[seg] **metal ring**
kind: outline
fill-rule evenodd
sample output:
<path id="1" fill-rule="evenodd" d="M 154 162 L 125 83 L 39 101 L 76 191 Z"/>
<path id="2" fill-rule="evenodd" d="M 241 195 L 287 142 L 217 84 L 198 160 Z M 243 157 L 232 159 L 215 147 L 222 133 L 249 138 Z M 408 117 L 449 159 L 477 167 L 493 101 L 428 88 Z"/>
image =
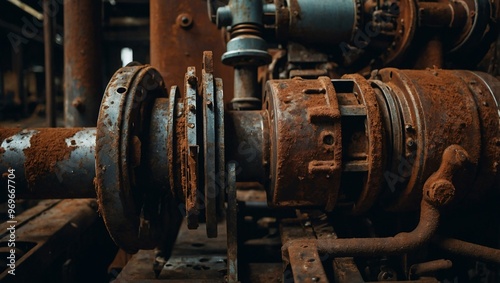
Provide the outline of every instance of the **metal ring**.
<path id="1" fill-rule="evenodd" d="M 149 133 L 144 118 L 153 105 L 155 98 L 165 95 L 164 84 L 160 74 L 154 69 L 146 64 L 142 66 L 127 66 L 120 69 L 114 74 L 105 91 L 98 119 L 96 141 L 96 176 L 95 183 L 99 209 L 108 230 L 115 243 L 129 253 L 133 253 L 140 249 L 154 248 L 159 237 L 149 220 L 140 215 L 144 213 L 142 205 L 144 202 L 141 196 L 148 192 L 138 191 L 139 181 L 136 176 L 135 171 L 142 159 L 141 152 L 144 147 L 141 142 L 141 138 L 145 138 Z"/>
<path id="2" fill-rule="evenodd" d="M 215 88 L 213 72 L 213 57 L 210 51 L 203 52 L 203 63 L 201 89 L 203 100 L 202 110 L 203 118 L 203 139 L 204 179 L 205 209 L 206 229 L 208 238 L 217 237 L 217 201 L 216 178 L 216 138 L 215 109 L 216 105 L 215 98 Z"/>
<path id="3" fill-rule="evenodd" d="M 383 143 L 382 118 L 380 114 L 375 92 L 368 81 L 360 75 L 356 74 L 352 75 L 346 75 L 341 78 L 346 79 L 353 79 L 359 88 L 359 94 L 362 101 L 366 108 L 366 131 L 369 143 L 367 156 L 369 156 L 367 177 L 362 190 L 356 203 L 352 209 L 352 213 L 359 214 L 364 212 L 372 207 L 380 192 L 381 177 L 383 169 L 383 158 L 381 154 L 383 151 Z"/>

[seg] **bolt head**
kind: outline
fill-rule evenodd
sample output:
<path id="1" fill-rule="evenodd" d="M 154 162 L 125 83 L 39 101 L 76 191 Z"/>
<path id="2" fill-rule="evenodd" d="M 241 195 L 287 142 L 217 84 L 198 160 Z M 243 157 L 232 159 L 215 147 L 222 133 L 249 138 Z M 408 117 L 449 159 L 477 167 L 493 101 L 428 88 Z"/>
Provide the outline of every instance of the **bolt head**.
<path id="1" fill-rule="evenodd" d="M 451 202 L 455 195 L 455 187 L 449 180 L 439 179 L 431 184 L 429 189 L 426 194 L 430 201 L 439 206 L 445 205 Z"/>
<path id="2" fill-rule="evenodd" d="M 406 145 L 410 148 L 414 148 L 416 145 L 415 141 L 411 138 L 408 138 L 406 141 Z"/>

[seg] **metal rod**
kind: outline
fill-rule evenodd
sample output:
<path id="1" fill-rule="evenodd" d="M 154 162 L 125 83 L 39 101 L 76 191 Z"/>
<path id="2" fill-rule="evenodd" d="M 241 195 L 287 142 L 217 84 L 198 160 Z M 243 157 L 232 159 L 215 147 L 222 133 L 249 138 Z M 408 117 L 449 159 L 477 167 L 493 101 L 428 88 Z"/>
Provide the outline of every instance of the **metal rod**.
<path id="1" fill-rule="evenodd" d="M 305 240 L 291 240 L 284 244 L 282 248 L 283 259 L 288 259 L 288 249 L 292 246 L 315 246 L 319 252 L 333 255 L 335 257 L 351 257 L 362 256 L 385 255 L 399 255 L 416 250 L 429 242 L 437 229 L 440 216 L 439 210 L 424 199 L 421 203 L 420 221 L 417 226 L 413 231 L 400 233 L 393 237 L 379 238 L 352 238 Z"/>
<path id="2" fill-rule="evenodd" d="M 66 127 L 74 127 L 78 126 L 82 127 L 95 126 L 97 120 L 100 102 L 102 94 L 101 47 L 101 1 L 97 0 L 80 1 L 76 0 L 64 0 L 64 35 L 65 93 L 64 108 L 65 122 Z"/>
<path id="3" fill-rule="evenodd" d="M 56 127 L 56 114 L 55 103 L 54 82 L 53 67 L 54 63 L 53 58 L 53 44 L 54 40 L 53 31 L 53 16 L 50 15 L 51 5 L 51 0 L 44 0 L 43 5 L 43 10 L 44 40 L 45 66 L 45 79 L 46 101 L 46 121 L 48 127 Z"/>
<path id="4" fill-rule="evenodd" d="M 96 128 L 75 128 L 71 129 L 53 128 L 43 128 L 26 130 L 16 129 L 1 129 L 0 134 L 0 172 L 4 181 L 6 177 L 5 173 L 10 169 L 14 169 L 16 198 L 46 199 L 51 198 L 91 198 L 96 197 L 93 182 L 95 171 L 95 144 Z"/>
<path id="5" fill-rule="evenodd" d="M 440 248 L 448 252 L 456 255 L 463 256 L 469 258 L 473 258 L 477 260 L 496 264 L 500 264 L 500 249 L 491 248 L 480 245 L 467 242 L 456 239 L 450 238 L 445 238 L 440 236 L 436 236 L 432 239 L 432 243 L 436 244 Z"/>
<path id="6" fill-rule="evenodd" d="M 440 260 L 434 260 L 432 261 L 415 264 L 412 265 L 409 270 L 409 278 L 412 279 L 415 275 L 418 276 L 426 275 L 442 270 L 449 269 L 453 267 L 452 261 L 443 259 L 438 259 Z"/>
<path id="7" fill-rule="evenodd" d="M 261 109 L 261 90 L 258 89 L 257 66 L 237 66 L 234 70 L 234 97 L 232 101 L 233 109 L 238 110 L 257 110 Z"/>
<path id="8" fill-rule="evenodd" d="M 259 182 L 264 183 L 269 174 L 266 170 L 266 164 L 269 164 L 269 124 L 267 114 L 263 111 L 228 111 L 226 117 L 226 131 L 227 135 L 226 144 L 226 152 L 227 160 L 236 161 L 239 167 L 238 182 Z"/>

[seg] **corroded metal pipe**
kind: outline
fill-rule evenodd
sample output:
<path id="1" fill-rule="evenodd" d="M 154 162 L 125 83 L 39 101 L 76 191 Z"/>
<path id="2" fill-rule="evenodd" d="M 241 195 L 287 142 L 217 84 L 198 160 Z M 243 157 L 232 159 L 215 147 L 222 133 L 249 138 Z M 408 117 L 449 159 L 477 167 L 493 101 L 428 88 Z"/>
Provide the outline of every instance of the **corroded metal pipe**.
<path id="1" fill-rule="evenodd" d="M 460 173 L 460 169 L 469 164 L 470 158 L 466 151 L 461 147 L 457 145 L 451 145 L 443 152 L 441 164 L 438 170 L 429 177 L 423 186 L 420 213 L 420 220 L 416 228 L 410 232 L 403 232 L 398 234 L 393 237 L 377 238 L 357 238 L 335 239 L 301 240 L 291 240 L 285 243 L 282 248 L 282 256 L 286 261 L 288 258 L 288 249 L 291 247 L 316 247 L 319 253 L 331 254 L 335 257 L 349 257 L 383 255 L 399 255 L 417 250 L 430 242 L 436 231 L 439 225 L 440 215 L 439 208 L 449 203 L 455 195 L 455 186 L 451 183 L 454 175 Z"/>
<path id="2" fill-rule="evenodd" d="M 456 239 L 450 238 L 445 238 L 440 236 L 436 236 L 432 239 L 432 243 L 436 244 L 440 248 L 450 253 L 457 255 L 475 259 L 481 261 L 497 264 L 500 264 L 500 249 L 491 248 L 476 244 L 471 243 Z"/>
<path id="3" fill-rule="evenodd" d="M 319 253 L 331 254 L 335 257 L 351 257 L 381 255 L 399 255 L 416 250 L 429 242 L 432 237 L 437 230 L 440 216 L 438 209 L 426 200 L 422 200 L 421 206 L 420 219 L 419 223 L 415 229 L 409 233 L 405 232 L 397 234 L 393 237 L 377 238 L 351 238 L 331 239 L 309 240 L 292 240 L 285 243 L 282 248 L 282 258 L 288 259 L 288 250 L 291 246 L 300 247 L 316 247 Z"/>
<path id="4" fill-rule="evenodd" d="M 5 173 L 9 169 L 14 169 L 16 198 L 44 199 L 49 198 L 91 198 L 96 197 L 93 182 L 95 174 L 95 144 L 96 128 L 75 128 L 71 129 L 53 128 L 25 129 L 1 129 L 0 134 L 0 173 Z M 6 175 L 2 175 L 3 181 Z"/>
<path id="5" fill-rule="evenodd" d="M 65 85 L 65 94 L 64 105 L 65 123 L 66 127 L 92 127 L 96 125 L 101 97 L 102 92 L 101 57 L 101 1 L 95 0 L 84 1 L 70 0 L 64 0 L 64 61 L 65 71 L 64 75 Z"/>
<path id="6" fill-rule="evenodd" d="M 247 110 L 251 109 L 253 110 L 261 108 L 261 98 L 262 96 L 261 91 L 258 86 L 258 72 L 256 66 L 237 66 L 234 70 L 234 97 L 231 102 L 234 110 Z"/>
<path id="7" fill-rule="evenodd" d="M 409 274 L 410 279 L 412 279 L 414 275 L 419 276 L 429 274 L 438 271 L 452 268 L 453 264 L 452 261 L 443 259 L 438 259 L 440 260 L 435 260 L 427 262 L 415 264 L 410 267 Z"/>

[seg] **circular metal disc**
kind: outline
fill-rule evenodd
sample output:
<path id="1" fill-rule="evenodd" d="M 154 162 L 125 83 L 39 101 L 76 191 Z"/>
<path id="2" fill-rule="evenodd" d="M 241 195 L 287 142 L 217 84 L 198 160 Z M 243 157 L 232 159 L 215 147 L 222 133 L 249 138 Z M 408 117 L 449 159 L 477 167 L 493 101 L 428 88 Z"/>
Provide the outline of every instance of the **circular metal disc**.
<path id="1" fill-rule="evenodd" d="M 159 73 L 149 65 L 135 66 L 122 67 L 113 76 L 105 91 L 98 119 L 96 141 L 96 173 L 95 184 L 100 213 L 103 217 L 107 228 L 115 243 L 131 254 L 139 249 L 154 248 L 159 238 L 153 223 L 144 216 L 144 202 L 148 201 L 145 196 L 150 188 L 139 188 L 140 184 L 136 177 L 136 170 L 139 166 L 144 145 L 141 141 L 147 140 L 149 121 L 147 115 L 151 113 L 151 108 L 156 97 L 166 97 L 163 81 Z"/>

